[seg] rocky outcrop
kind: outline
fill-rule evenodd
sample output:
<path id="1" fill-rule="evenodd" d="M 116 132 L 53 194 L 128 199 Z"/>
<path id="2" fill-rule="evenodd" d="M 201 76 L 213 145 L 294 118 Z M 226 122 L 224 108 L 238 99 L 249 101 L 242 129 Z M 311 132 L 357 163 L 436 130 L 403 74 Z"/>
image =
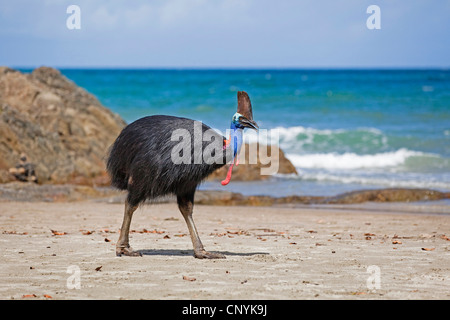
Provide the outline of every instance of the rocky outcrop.
<path id="1" fill-rule="evenodd" d="M 242 148 L 239 157 L 240 162 L 238 166 L 234 166 L 231 181 L 245 181 L 264 180 L 270 178 L 272 174 L 298 174 L 292 163 L 286 158 L 283 151 L 279 147 L 274 145 L 270 146 L 255 144 L 245 144 Z M 226 177 L 229 166 L 225 165 L 213 173 L 208 179 L 211 180 L 222 180 Z M 268 171 L 267 174 L 263 171 L 264 167 Z M 265 149 L 260 152 L 260 148 L 264 148 Z"/>
<path id="2" fill-rule="evenodd" d="M 201 205 L 244 206 L 259 206 L 332 205 L 345 205 L 369 202 L 387 203 L 398 202 L 436 201 L 450 198 L 450 193 L 427 189 L 407 189 L 403 188 L 395 189 L 390 188 L 374 190 L 361 190 L 342 194 L 335 196 L 319 196 L 297 195 L 281 197 L 275 197 L 264 195 L 257 195 L 251 196 L 228 191 L 198 190 L 195 196 L 195 203 Z M 28 201 L 65 202 L 89 200 L 111 203 L 124 203 L 127 193 L 123 191 L 119 191 L 110 187 L 92 186 L 83 186 L 71 184 L 60 184 L 56 185 L 50 184 L 39 185 L 34 183 L 11 182 L 0 185 L 0 201 Z M 152 203 L 176 203 L 176 196 L 167 196 L 150 201 Z"/>
<path id="3" fill-rule="evenodd" d="M 28 74 L 23 73 L 6 67 L 0 67 L 0 183 L 15 179 L 7 170 L 18 163 L 21 153 L 25 153 L 30 162 L 34 164 L 37 177 L 39 182 L 63 183 L 72 182 L 89 184 L 97 182 L 107 182 L 104 169 L 104 158 L 107 150 L 126 123 L 119 116 L 103 106 L 94 96 L 75 84 L 53 68 L 41 67 Z"/>
<path id="4" fill-rule="evenodd" d="M 322 203 L 331 204 L 348 204 L 370 202 L 406 202 L 429 201 L 433 201 L 445 199 L 449 199 L 450 193 L 441 192 L 436 190 L 426 189 L 389 188 L 388 188 L 387 189 L 369 190 L 360 190 L 346 193 L 324 199 Z"/>
<path id="5" fill-rule="evenodd" d="M 353 204 L 369 202 L 378 202 L 382 203 L 389 202 L 404 202 L 433 201 L 447 199 L 450 197 L 450 193 L 440 192 L 435 190 L 425 189 L 387 188 L 389 189 L 365 190 L 361 190 L 328 197 L 324 196 L 303 196 L 297 195 L 281 197 L 275 197 L 262 195 L 250 196 L 245 196 L 239 193 L 228 192 L 224 191 L 200 191 L 196 193 L 196 203 L 208 205 L 239 205 L 262 206 L 267 206 L 287 204 L 302 204 L 306 205 L 331 204 Z"/>

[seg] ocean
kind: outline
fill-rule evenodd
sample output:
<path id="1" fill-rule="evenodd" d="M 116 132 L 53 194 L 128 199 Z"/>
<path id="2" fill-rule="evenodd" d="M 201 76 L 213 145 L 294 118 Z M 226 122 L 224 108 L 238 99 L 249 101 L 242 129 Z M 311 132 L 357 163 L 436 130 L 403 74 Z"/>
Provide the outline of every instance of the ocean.
<path id="1" fill-rule="evenodd" d="M 228 190 L 250 195 L 260 194 L 277 196 L 298 195 L 333 195 L 354 190 L 397 187 L 408 188 L 428 188 L 450 192 L 450 70 L 189 70 L 61 69 L 64 75 L 96 96 L 101 103 L 124 118 L 129 123 L 146 115 L 163 114 L 187 117 L 201 121 L 224 132 L 228 129 L 237 104 L 236 93 L 240 89 L 248 92 L 252 102 L 254 118 L 262 129 L 275 130 L 280 140 L 271 142 L 278 144 L 297 169 L 299 175 L 276 175 L 263 182 L 245 182 L 233 181 L 225 188 L 218 182 L 205 182 L 200 189 Z M 257 135 L 249 130 L 244 134 L 244 139 L 250 142 L 257 140 Z"/>

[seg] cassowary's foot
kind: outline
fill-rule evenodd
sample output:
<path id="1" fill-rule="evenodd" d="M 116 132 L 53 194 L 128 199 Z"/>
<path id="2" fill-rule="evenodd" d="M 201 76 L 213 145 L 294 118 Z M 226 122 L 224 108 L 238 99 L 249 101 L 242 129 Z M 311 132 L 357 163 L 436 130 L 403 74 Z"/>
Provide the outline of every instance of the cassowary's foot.
<path id="1" fill-rule="evenodd" d="M 119 256 L 125 255 L 126 256 L 142 256 L 142 255 L 139 251 L 135 251 L 128 245 L 126 246 L 116 246 L 116 255 Z"/>
<path id="2" fill-rule="evenodd" d="M 214 253 L 208 252 L 204 250 L 200 250 L 198 251 L 194 251 L 194 257 L 200 259 L 225 259 L 226 257 L 225 255 L 218 253 Z"/>

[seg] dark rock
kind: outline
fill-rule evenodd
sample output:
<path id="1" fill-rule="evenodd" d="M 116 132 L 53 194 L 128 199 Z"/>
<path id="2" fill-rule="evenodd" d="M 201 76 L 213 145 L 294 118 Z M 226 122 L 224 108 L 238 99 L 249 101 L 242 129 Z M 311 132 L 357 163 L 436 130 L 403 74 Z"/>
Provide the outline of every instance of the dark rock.
<path id="1" fill-rule="evenodd" d="M 330 197 L 318 196 L 287 196 L 278 198 L 264 195 L 254 196 L 247 196 L 237 193 L 226 191 L 200 190 L 196 191 L 195 203 L 200 205 L 247 206 L 301 205 L 350 204 L 369 202 L 408 202 L 441 200 L 450 198 L 450 194 L 428 189 L 382 189 L 378 190 L 361 190 Z M 110 203 L 123 203 L 126 197 L 126 192 L 120 191 L 110 187 L 89 186 L 68 184 L 55 185 L 51 184 L 40 185 L 32 183 L 9 182 L 11 183 L 0 184 L 0 201 L 45 201 L 54 202 L 79 201 L 88 199 L 102 201 Z M 176 203 L 176 196 L 167 196 L 155 200 L 150 203 Z"/>
<path id="2" fill-rule="evenodd" d="M 242 149 L 239 157 L 240 161 L 238 166 L 234 166 L 231 181 L 244 181 L 265 180 L 271 177 L 272 175 L 262 174 L 262 169 L 271 167 L 278 170 L 272 173 L 283 174 L 298 174 L 294 166 L 285 156 L 283 151 L 278 146 L 270 146 L 251 144 L 245 144 Z M 226 165 L 216 171 L 207 179 L 212 180 L 222 180 L 226 177 L 229 165 Z M 260 154 L 260 148 L 267 148 L 267 159 L 261 159 Z M 266 155 L 266 152 L 261 153 Z"/>
<path id="3" fill-rule="evenodd" d="M 363 190 L 346 193 L 333 197 L 327 198 L 325 202 L 329 204 L 342 204 L 370 202 L 408 202 L 425 201 L 440 200 L 448 198 L 448 194 L 434 190 L 426 189 L 391 188 L 386 189 L 374 190 Z"/>
<path id="4" fill-rule="evenodd" d="M 263 195 L 255 196 L 245 196 L 239 193 L 223 191 L 198 191 L 196 194 L 196 203 L 208 205 L 237 205 L 260 206 L 267 206 L 289 204 L 303 204 L 307 205 L 318 204 L 353 204 L 367 202 L 407 202 L 430 201 L 446 199 L 450 198 L 450 194 L 428 189 L 381 189 L 379 190 L 364 190 L 351 192 L 329 197 L 321 196 L 301 196 L 297 195 L 282 197 L 275 197 Z"/>

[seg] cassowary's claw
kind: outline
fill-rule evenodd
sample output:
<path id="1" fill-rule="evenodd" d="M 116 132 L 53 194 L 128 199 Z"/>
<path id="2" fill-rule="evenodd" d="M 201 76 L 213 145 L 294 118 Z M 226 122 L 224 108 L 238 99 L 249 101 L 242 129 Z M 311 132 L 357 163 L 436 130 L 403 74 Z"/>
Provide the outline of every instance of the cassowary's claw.
<path id="1" fill-rule="evenodd" d="M 225 259 L 226 257 L 225 255 L 218 253 L 211 253 L 204 250 L 196 252 L 194 252 L 194 257 L 200 259 Z"/>
<path id="2" fill-rule="evenodd" d="M 119 256 L 125 255 L 126 256 L 142 256 L 142 255 L 139 251 L 135 251 L 129 246 L 125 246 L 127 247 L 116 247 L 116 255 Z"/>

